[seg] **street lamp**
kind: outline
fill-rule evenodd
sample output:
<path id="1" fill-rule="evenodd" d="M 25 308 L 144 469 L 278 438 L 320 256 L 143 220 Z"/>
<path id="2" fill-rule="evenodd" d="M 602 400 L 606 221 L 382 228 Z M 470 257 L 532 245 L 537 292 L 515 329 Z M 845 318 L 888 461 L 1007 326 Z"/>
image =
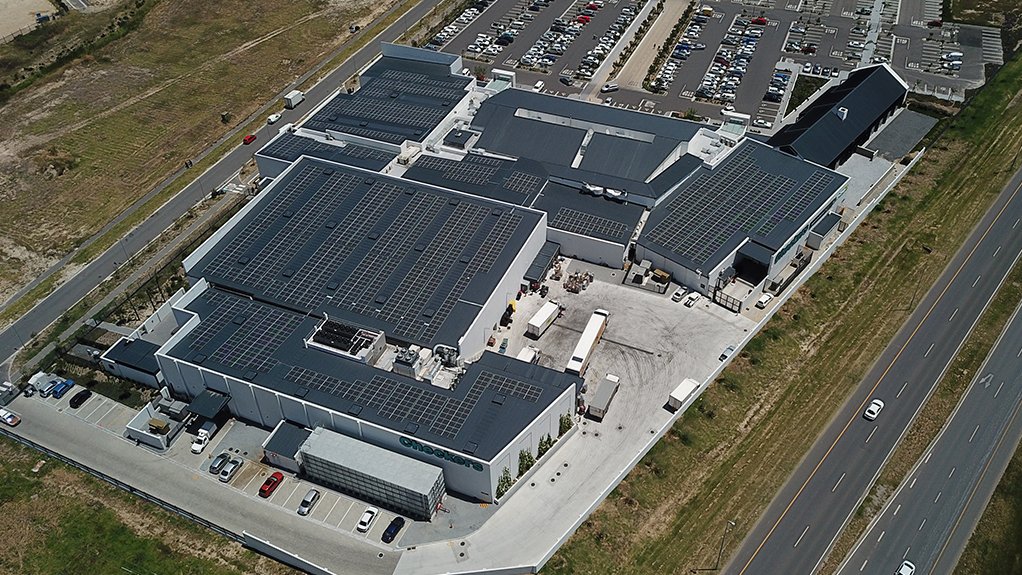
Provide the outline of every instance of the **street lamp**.
<path id="1" fill-rule="evenodd" d="M 714 570 L 719 569 L 719 566 L 723 551 L 726 537 L 728 534 L 736 525 L 735 521 L 729 520 L 726 523 L 724 532 L 722 535 L 717 561 Z"/>

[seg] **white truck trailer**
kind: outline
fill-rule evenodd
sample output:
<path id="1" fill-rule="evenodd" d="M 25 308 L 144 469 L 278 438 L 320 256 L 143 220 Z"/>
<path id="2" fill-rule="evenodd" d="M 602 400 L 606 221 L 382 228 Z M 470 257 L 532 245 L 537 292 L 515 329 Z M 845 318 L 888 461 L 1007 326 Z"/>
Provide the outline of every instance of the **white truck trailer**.
<path id="1" fill-rule="evenodd" d="M 697 391 L 700 385 L 696 380 L 686 378 L 669 396 L 668 404 L 670 408 L 676 411 L 681 408 L 686 401 Z"/>
<path id="2" fill-rule="evenodd" d="M 560 306 L 557 301 L 547 301 L 528 322 L 527 333 L 535 338 L 539 338 L 553 322 L 558 316 L 560 312 Z"/>
<path id="3" fill-rule="evenodd" d="M 618 390 L 620 385 L 620 380 L 618 376 L 608 373 L 604 379 L 599 385 L 594 400 L 588 405 L 588 415 L 595 420 L 602 421 L 606 414 L 612 401 Z"/>
<path id="4" fill-rule="evenodd" d="M 596 345 L 600 340 L 605 329 L 610 313 L 602 309 L 597 309 L 591 316 L 571 357 L 565 368 L 565 372 L 579 376 L 583 376 L 591 358 L 592 353 Z"/>
<path id="5" fill-rule="evenodd" d="M 305 98 L 304 92 L 297 90 L 293 90 L 284 96 L 285 108 L 289 109 L 293 109 L 297 107 Z"/>

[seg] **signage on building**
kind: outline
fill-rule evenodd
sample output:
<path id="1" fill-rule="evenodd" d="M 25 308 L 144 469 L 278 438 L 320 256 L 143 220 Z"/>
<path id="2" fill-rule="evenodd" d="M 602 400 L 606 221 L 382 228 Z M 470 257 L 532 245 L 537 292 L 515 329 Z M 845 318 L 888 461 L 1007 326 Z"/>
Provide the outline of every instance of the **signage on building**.
<path id="1" fill-rule="evenodd" d="M 472 461 L 460 455 L 438 448 L 427 445 L 406 437 L 400 437 L 400 443 L 405 447 L 452 462 L 456 464 L 471 468 L 479 472 L 483 472 L 483 467 L 480 463 Z"/>

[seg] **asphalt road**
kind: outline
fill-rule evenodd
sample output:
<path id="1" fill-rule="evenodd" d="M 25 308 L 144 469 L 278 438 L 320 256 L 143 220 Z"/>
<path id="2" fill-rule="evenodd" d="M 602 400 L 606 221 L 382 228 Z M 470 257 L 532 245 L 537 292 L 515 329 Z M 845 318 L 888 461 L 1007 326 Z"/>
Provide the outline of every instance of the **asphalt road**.
<path id="1" fill-rule="evenodd" d="M 952 572 L 1022 436 L 1022 418 L 1018 418 L 1022 397 L 1022 323 L 1015 314 L 938 439 L 930 447 L 843 563 L 839 573 L 846 575 L 875 572 L 880 569 L 894 570 L 903 557 L 913 562 L 920 574 Z"/>
<path id="2" fill-rule="evenodd" d="M 393 24 L 307 92 L 306 100 L 294 110 L 281 110 L 282 119 L 272 126 L 262 125 L 256 133 L 258 142 L 249 146 L 238 146 L 114 245 L 87 265 L 24 315 L 0 333 L 0 358 L 8 358 L 0 363 L 0 373 L 7 374 L 10 357 L 30 339 L 57 319 L 112 273 L 131 256 L 146 246 L 190 208 L 235 175 L 259 147 L 282 125 L 296 121 L 334 91 L 346 79 L 372 60 L 379 52 L 379 42 L 392 42 L 414 23 L 423 17 L 434 5 L 429 2 L 420 2 Z M 205 156 L 236 132 L 232 131 L 200 155 Z M 141 199 L 126 210 L 128 214 L 142 204 Z M 160 185 L 170 184 L 172 178 Z"/>
<path id="3" fill-rule="evenodd" d="M 787 573 L 794 574 L 813 573 L 827 553 L 833 541 L 870 488 L 883 465 L 934 388 L 1022 250 L 1022 235 L 1018 229 L 1022 215 L 1022 173 L 1018 171 L 894 339 L 821 436 L 751 531 L 723 572 L 743 574 Z M 885 400 L 886 406 L 876 422 L 865 421 L 860 414 L 873 396 Z M 888 557 L 884 569 L 893 562 L 899 557 Z"/>

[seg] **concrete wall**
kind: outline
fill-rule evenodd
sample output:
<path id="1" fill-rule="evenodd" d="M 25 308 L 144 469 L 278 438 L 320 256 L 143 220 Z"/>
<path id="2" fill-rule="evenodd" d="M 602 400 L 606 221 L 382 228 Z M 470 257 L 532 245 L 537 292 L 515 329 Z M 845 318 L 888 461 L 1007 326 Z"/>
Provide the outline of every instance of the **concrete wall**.
<path id="1" fill-rule="evenodd" d="M 335 575 L 334 573 L 282 548 L 272 544 L 265 540 L 256 537 L 246 531 L 242 531 L 243 543 L 246 547 L 311 575 Z"/>
<path id="2" fill-rule="evenodd" d="M 546 241 L 547 233 L 545 214 L 524 243 L 522 248 L 509 266 L 495 289 L 459 342 L 461 354 L 465 357 L 473 357 L 485 351 L 487 340 L 493 332 L 493 326 L 498 323 L 510 300 L 514 300 L 523 282 L 523 277 Z"/>
<path id="3" fill-rule="evenodd" d="M 158 373 L 154 375 L 149 374 L 124 365 L 119 364 L 103 357 L 100 362 L 106 372 L 121 378 L 129 380 L 156 389 L 162 387 L 164 379 L 162 373 Z"/>
<path id="4" fill-rule="evenodd" d="M 636 258 L 639 262 L 644 259 L 650 260 L 655 268 L 659 268 L 671 274 L 673 281 L 690 289 L 705 294 L 709 293 L 710 286 L 707 275 L 701 275 L 690 269 L 681 265 L 650 249 L 640 244 L 636 244 Z"/>
<path id="5" fill-rule="evenodd" d="M 560 244 L 560 253 L 566 256 L 617 269 L 621 269 L 625 255 L 625 246 L 604 240 L 589 237 L 553 228 L 548 228 L 547 235 L 548 239 Z"/>

